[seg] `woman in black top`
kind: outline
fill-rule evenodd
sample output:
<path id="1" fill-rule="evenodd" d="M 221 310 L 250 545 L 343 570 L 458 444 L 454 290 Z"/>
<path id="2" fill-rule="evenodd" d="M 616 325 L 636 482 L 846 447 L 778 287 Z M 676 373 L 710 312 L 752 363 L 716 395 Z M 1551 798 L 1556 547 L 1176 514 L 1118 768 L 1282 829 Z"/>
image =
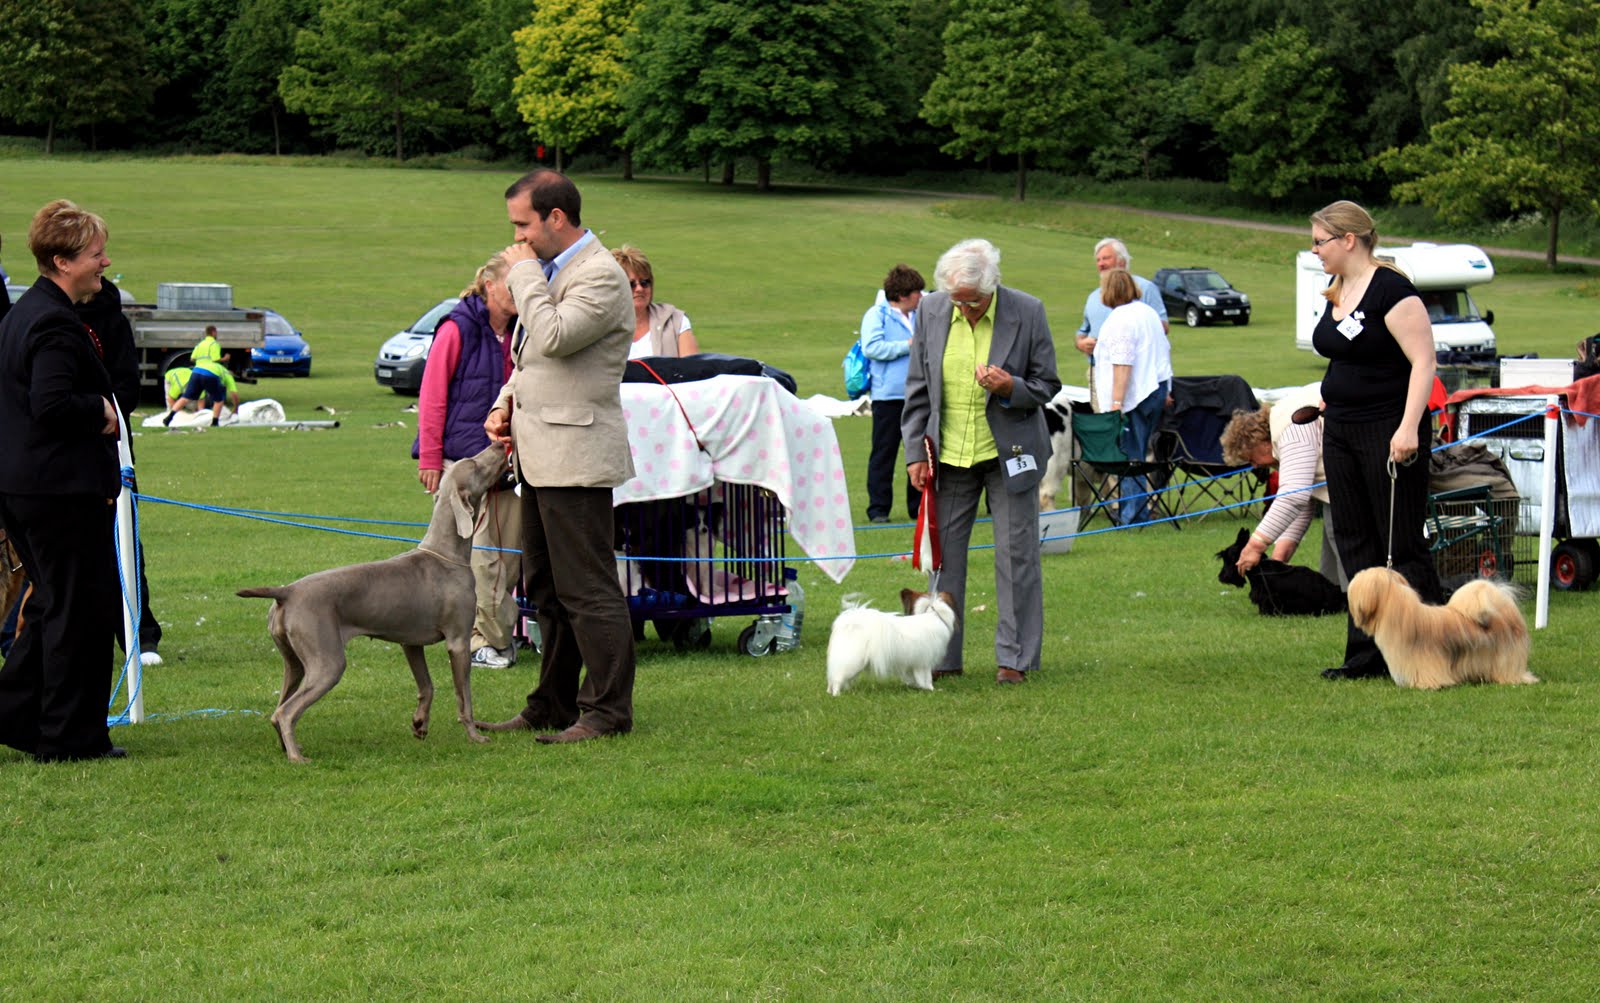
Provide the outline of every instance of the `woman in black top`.
<path id="1" fill-rule="evenodd" d="M 1316 351 L 1330 360 L 1322 385 L 1324 405 L 1324 459 L 1331 509 L 1339 514 L 1333 529 L 1335 544 L 1348 576 L 1384 563 L 1387 557 L 1428 602 L 1439 602 L 1441 595 L 1430 549 L 1423 534 L 1428 486 L 1427 444 L 1432 440 L 1426 405 L 1435 376 L 1435 351 L 1427 312 L 1414 286 L 1400 271 L 1374 257 L 1378 236 L 1372 217 L 1354 202 L 1338 201 L 1311 216 L 1312 248 L 1333 280 L 1323 295 L 1329 302 L 1312 335 Z M 1349 622 L 1344 664 L 1322 672 L 1329 679 L 1388 676 L 1388 668 L 1373 640 Z"/>
<path id="2" fill-rule="evenodd" d="M 111 745 L 106 721 L 112 677 L 112 647 L 119 607 L 112 504 L 121 487 L 116 445 L 120 419 L 105 362 L 105 341 L 76 315 L 73 304 L 87 301 L 101 288 L 101 276 L 108 264 L 104 220 L 63 199 L 45 205 L 34 217 L 28 236 L 41 275 L 0 323 L 0 517 L 32 585 L 16 640 L 0 673 L 0 741 L 44 761 L 119 757 L 123 751 Z"/>

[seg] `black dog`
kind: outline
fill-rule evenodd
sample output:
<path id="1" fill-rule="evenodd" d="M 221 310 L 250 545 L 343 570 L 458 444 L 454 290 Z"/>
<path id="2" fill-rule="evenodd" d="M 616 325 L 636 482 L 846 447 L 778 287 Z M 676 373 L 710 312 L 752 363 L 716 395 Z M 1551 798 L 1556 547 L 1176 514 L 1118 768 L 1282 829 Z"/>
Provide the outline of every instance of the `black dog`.
<path id="1" fill-rule="evenodd" d="M 1319 615 L 1346 612 L 1347 604 L 1344 592 L 1317 571 L 1265 557 L 1243 577 L 1235 567 L 1249 538 L 1248 529 L 1240 529 L 1234 543 L 1215 555 L 1223 561 L 1218 577 L 1219 582 L 1237 587 L 1244 587 L 1248 578 L 1250 600 L 1256 605 L 1261 615 Z"/>

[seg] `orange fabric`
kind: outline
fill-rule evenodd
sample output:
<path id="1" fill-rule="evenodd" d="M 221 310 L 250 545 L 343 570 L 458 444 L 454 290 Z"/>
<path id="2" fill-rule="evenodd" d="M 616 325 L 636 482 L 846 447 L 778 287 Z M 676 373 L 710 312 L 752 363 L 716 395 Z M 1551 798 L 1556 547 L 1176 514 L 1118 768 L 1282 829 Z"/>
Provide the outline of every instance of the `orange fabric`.
<path id="1" fill-rule="evenodd" d="M 1456 391 L 1446 401 L 1446 405 L 1456 405 L 1467 400 L 1484 396 L 1536 396 L 1556 394 L 1566 397 L 1569 410 L 1580 413 L 1572 415 L 1579 428 L 1586 424 L 1588 415 L 1600 414 L 1600 374 L 1581 379 L 1567 386 L 1529 386 L 1509 388 L 1468 388 Z"/>

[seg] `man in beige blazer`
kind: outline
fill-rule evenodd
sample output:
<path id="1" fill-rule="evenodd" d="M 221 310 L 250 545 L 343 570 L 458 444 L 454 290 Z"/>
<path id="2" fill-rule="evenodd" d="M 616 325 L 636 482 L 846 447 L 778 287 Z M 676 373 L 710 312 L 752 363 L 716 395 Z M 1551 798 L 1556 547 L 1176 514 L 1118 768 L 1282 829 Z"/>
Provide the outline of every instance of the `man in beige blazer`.
<path id="1" fill-rule="evenodd" d="M 516 718 L 479 726 L 496 731 L 538 730 L 540 743 L 568 743 L 630 731 L 635 655 L 630 614 L 616 575 L 613 550 L 612 489 L 634 475 L 619 389 L 633 333 L 634 313 L 627 275 L 592 232 L 580 225 L 581 195 L 569 178 L 543 169 L 519 179 L 506 191 L 507 209 L 518 242 L 502 253 L 511 266 L 505 281 L 516 303 L 520 321 L 513 340 L 514 372 L 487 416 L 484 427 L 493 441 L 512 445 L 521 494 L 525 585 L 535 606 L 543 641 L 539 683 Z"/>

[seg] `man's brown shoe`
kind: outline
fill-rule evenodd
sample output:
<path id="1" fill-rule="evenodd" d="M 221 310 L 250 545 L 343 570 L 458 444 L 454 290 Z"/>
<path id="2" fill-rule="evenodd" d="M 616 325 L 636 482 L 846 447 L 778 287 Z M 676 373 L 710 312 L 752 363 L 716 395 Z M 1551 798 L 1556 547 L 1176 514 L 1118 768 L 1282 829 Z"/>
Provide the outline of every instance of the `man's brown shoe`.
<path id="1" fill-rule="evenodd" d="M 1026 678 L 1024 673 L 1014 669 L 1005 667 L 999 667 L 996 676 L 996 682 L 999 684 L 1019 684 L 1024 682 Z"/>
<path id="2" fill-rule="evenodd" d="M 961 676 L 964 671 L 958 668 L 956 669 L 935 669 L 932 674 L 932 679 L 936 681 L 944 678 Z"/>
<path id="3" fill-rule="evenodd" d="M 609 736 L 614 733 L 602 731 L 580 721 L 560 732 L 551 734 L 543 734 L 536 736 L 535 741 L 542 744 L 564 744 L 580 742 Z"/>

